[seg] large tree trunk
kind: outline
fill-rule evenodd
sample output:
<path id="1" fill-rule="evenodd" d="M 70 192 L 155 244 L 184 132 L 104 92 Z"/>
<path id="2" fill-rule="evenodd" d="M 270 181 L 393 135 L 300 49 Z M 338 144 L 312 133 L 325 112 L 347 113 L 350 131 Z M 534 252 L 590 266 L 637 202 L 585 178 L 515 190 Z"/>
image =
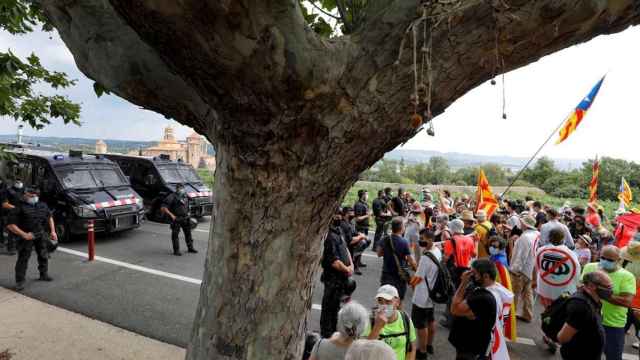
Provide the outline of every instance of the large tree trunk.
<path id="1" fill-rule="evenodd" d="M 218 149 L 218 165 L 215 178 L 216 210 L 213 217 L 207 261 L 197 314 L 187 358 L 192 359 L 264 359 L 268 353 L 275 358 L 297 360 L 300 348 L 299 335 L 305 328 L 305 316 L 311 305 L 311 296 L 315 273 L 319 265 L 319 251 L 325 228 L 324 222 L 314 220 L 328 217 L 341 195 L 341 191 L 321 191 L 330 183 L 335 189 L 337 185 L 318 167 L 310 171 L 301 172 L 295 165 L 257 171 L 239 158 L 233 149 L 221 145 Z"/>
<path id="2" fill-rule="evenodd" d="M 409 97 L 414 91 L 410 41 L 405 42 L 405 56 L 397 64 L 398 51 L 408 25 L 417 18 L 419 0 L 370 0 L 365 24 L 350 36 L 324 41 L 305 26 L 297 0 L 42 0 L 47 14 L 71 50 L 81 71 L 107 88 L 134 103 L 173 118 L 207 136 L 216 147 L 218 164 L 214 189 L 216 204 L 204 278 L 188 359 L 298 359 L 321 246 L 331 213 L 360 173 L 393 148 L 417 133 L 409 121 Z M 497 74 L 523 66 L 543 56 L 601 34 L 619 31 L 640 21 L 638 1 L 571 0 L 426 1 L 433 29 L 431 107 L 435 116 L 469 90 Z"/>

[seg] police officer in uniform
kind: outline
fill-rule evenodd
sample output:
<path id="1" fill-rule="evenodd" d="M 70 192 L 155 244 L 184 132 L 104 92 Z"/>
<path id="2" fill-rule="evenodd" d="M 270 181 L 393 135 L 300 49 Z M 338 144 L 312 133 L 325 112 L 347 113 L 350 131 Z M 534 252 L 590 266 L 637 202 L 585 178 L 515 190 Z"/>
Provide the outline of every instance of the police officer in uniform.
<path id="1" fill-rule="evenodd" d="M 182 228 L 189 253 L 197 253 L 193 246 L 187 194 L 183 184 L 177 184 L 175 193 L 170 194 L 164 201 L 160 210 L 171 218 L 171 231 L 173 250 L 173 254 L 177 256 L 181 256 L 179 240 L 179 233 L 181 228 Z"/>
<path id="2" fill-rule="evenodd" d="M 321 263 L 323 270 L 321 277 L 324 287 L 320 320 L 321 334 L 322 338 L 329 338 L 336 331 L 338 315 L 341 300 L 347 293 L 346 288 L 350 277 L 353 273 L 354 269 L 341 226 L 342 218 L 342 211 L 339 207 L 334 214 L 330 228 L 324 243 L 323 257 Z"/>
<path id="3" fill-rule="evenodd" d="M 12 187 L 7 189 L 3 193 L 1 201 L 1 209 L 3 220 L 2 225 L 8 224 L 7 222 L 7 218 L 10 214 L 22 200 L 24 193 L 24 186 L 21 180 L 15 180 Z M 9 231 L 7 238 L 6 250 L 8 255 L 16 255 L 16 242 L 19 240 L 17 236 Z"/>
<path id="4" fill-rule="evenodd" d="M 40 275 L 39 280 L 44 281 L 50 281 L 54 280 L 48 274 L 48 253 L 47 246 L 50 239 L 55 242 L 58 240 L 53 219 L 50 211 L 47 205 L 39 200 L 37 189 L 29 188 L 24 191 L 23 199 L 12 209 L 7 221 L 7 229 L 17 237 L 18 258 L 16 263 L 15 270 L 16 290 L 20 291 L 24 289 L 26 272 L 33 247 L 35 247 Z"/>

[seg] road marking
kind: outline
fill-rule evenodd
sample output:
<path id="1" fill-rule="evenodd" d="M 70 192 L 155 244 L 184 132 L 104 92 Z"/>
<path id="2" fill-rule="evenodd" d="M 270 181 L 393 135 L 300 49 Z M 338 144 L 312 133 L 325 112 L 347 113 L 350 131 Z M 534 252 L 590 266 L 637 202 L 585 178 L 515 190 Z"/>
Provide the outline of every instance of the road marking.
<path id="1" fill-rule="evenodd" d="M 149 268 L 116 260 L 106 258 L 99 256 L 95 256 L 95 260 L 98 261 L 118 266 L 130 269 L 155 275 L 173 279 L 182 281 L 198 285 L 201 285 L 202 281 L 198 279 L 162 271 Z M 65 253 L 81 257 L 87 258 L 88 254 L 83 252 L 67 248 L 62 247 L 58 247 L 57 250 Z"/>
<path id="2" fill-rule="evenodd" d="M 519 344 L 527 345 L 532 346 L 536 346 L 536 344 L 534 340 L 529 338 L 525 338 L 517 337 L 515 342 Z"/>
<path id="3" fill-rule="evenodd" d="M 199 232 L 209 233 L 209 230 L 195 229 L 193 230 Z"/>

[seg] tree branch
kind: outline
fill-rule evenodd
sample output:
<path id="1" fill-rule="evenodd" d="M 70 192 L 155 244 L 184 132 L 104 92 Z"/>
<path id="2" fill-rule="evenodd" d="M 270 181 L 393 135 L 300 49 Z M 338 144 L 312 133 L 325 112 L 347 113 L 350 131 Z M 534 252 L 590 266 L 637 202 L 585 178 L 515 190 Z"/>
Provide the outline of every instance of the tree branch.
<path id="1" fill-rule="evenodd" d="M 325 15 L 330 17 L 334 19 L 339 21 L 343 21 L 341 18 L 328 12 L 320 7 L 316 5 L 314 1 L 309 1 L 310 4 L 316 9 Z"/>

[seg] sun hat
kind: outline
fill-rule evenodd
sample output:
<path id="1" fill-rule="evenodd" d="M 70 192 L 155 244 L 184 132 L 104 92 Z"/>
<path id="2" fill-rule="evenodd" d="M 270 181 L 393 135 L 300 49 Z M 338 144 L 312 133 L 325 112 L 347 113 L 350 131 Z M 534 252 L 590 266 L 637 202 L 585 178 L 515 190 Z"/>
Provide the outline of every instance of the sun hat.
<path id="1" fill-rule="evenodd" d="M 475 219 L 473 216 L 473 212 L 469 210 L 464 210 L 463 212 L 462 210 L 462 215 L 461 220 L 464 221 L 475 221 Z"/>
<path id="2" fill-rule="evenodd" d="M 526 215 L 521 217 L 521 221 L 524 226 L 530 229 L 536 230 L 536 219 L 530 215 Z"/>
<path id="3" fill-rule="evenodd" d="M 486 221 L 487 215 L 485 210 L 478 210 L 476 213 L 476 219 L 480 222 Z"/>
<path id="4" fill-rule="evenodd" d="M 630 242 L 627 246 L 623 247 L 621 253 L 622 258 L 628 261 L 635 262 L 640 261 L 640 241 L 636 241 L 636 237 L 634 237 L 634 240 Z"/>

